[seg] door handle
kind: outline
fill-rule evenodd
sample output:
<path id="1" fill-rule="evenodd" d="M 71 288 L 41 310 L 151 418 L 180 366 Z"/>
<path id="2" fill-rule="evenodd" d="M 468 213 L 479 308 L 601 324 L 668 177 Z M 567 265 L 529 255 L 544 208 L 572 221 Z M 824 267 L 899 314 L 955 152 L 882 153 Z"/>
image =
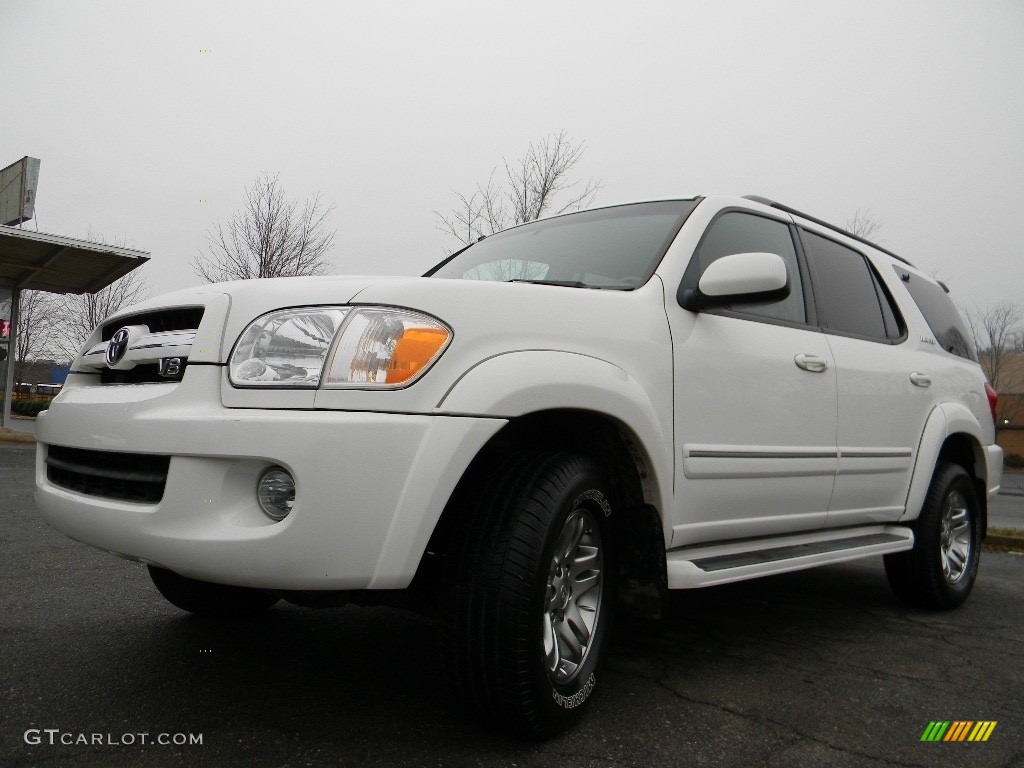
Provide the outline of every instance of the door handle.
<path id="1" fill-rule="evenodd" d="M 931 383 L 931 378 L 926 374 L 915 372 L 910 373 L 910 379 L 913 384 L 920 387 L 928 387 Z"/>
<path id="2" fill-rule="evenodd" d="M 814 355 L 804 354 L 797 354 L 794 359 L 797 366 L 806 371 L 818 373 L 827 370 L 828 366 L 828 362 L 823 358 Z"/>

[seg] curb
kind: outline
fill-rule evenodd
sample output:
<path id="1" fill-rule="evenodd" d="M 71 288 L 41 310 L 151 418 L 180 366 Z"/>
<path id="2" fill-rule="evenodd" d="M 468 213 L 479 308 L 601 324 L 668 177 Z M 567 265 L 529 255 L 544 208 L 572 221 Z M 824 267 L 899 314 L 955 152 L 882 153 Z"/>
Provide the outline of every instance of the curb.
<path id="1" fill-rule="evenodd" d="M 1007 536 L 997 536 L 987 535 L 983 541 L 984 548 L 993 551 L 1013 552 L 1024 553 L 1024 538 L 1011 537 Z"/>
<path id="2" fill-rule="evenodd" d="M 32 444 L 36 443 L 34 436 L 26 433 L 18 432 L 8 429 L 0 429 L 0 442 L 4 442 Z"/>

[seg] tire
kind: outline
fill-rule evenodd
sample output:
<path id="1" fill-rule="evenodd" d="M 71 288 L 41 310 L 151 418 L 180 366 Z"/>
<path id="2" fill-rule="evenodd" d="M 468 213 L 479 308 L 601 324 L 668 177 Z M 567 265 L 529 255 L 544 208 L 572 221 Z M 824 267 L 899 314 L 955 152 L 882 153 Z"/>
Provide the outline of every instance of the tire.
<path id="1" fill-rule="evenodd" d="M 612 511 L 602 473 L 590 459 L 568 453 L 540 453 L 514 457 L 489 479 L 469 505 L 469 517 L 461 547 L 446 577 L 444 605 L 450 670 L 457 694 L 490 724 L 519 735 L 546 737 L 569 728 L 582 714 L 596 685 L 597 673 L 608 639 L 613 610 L 615 561 L 611 525 Z"/>
<path id="2" fill-rule="evenodd" d="M 263 612 L 278 602 L 278 598 L 270 593 L 248 588 L 216 584 L 188 578 L 166 569 L 149 566 L 149 572 L 153 582 L 163 597 L 177 607 L 189 612 L 206 617 L 219 618 L 239 618 Z"/>
<path id="3" fill-rule="evenodd" d="M 974 483 L 961 465 L 943 462 L 937 466 L 920 515 L 914 525 L 915 543 L 912 550 L 884 556 L 885 568 L 890 585 L 899 598 L 912 607 L 949 610 L 958 606 L 966 600 L 975 582 L 979 564 L 981 545 L 981 514 Z"/>

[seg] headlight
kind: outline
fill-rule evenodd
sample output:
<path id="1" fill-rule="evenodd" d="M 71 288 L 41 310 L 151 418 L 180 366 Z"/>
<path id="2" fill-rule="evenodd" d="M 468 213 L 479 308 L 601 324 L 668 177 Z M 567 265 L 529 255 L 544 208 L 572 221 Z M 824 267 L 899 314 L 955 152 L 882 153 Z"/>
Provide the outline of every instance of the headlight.
<path id="1" fill-rule="evenodd" d="M 436 319 L 408 310 L 384 308 L 355 309 L 341 334 L 333 355 L 323 386 L 359 386 L 374 385 L 384 387 L 402 386 L 410 383 L 438 357 L 450 339 L 451 331 Z"/>
<path id="2" fill-rule="evenodd" d="M 236 344 L 229 361 L 230 379 L 235 386 L 263 386 L 297 388 L 316 388 L 319 382 L 323 364 L 336 333 L 349 309 L 342 307 L 309 307 L 272 312 L 259 318 L 247 327 Z"/>
<path id="3" fill-rule="evenodd" d="M 332 388 L 398 388 L 411 384 L 438 358 L 451 339 L 451 330 L 435 318 L 406 309 L 373 307 L 309 307 L 271 312 L 254 321 L 239 338 L 229 362 L 230 379 L 233 385 L 243 387 L 263 387 L 316 388 L 321 385 Z"/>

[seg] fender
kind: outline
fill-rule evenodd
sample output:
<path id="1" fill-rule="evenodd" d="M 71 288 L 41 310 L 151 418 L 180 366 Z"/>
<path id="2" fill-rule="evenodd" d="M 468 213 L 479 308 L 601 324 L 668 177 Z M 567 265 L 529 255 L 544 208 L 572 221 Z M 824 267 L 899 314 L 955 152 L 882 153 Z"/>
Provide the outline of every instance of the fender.
<path id="1" fill-rule="evenodd" d="M 909 489 L 905 512 L 900 521 L 911 521 L 917 519 L 924 502 L 943 444 L 949 436 L 960 433 L 971 437 L 974 444 L 976 461 L 980 461 L 978 477 L 987 478 L 987 457 L 977 448 L 984 443 L 981 430 L 973 413 L 961 403 L 945 402 L 937 405 L 929 416 L 924 429 L 917 454 L 917 460 Z"/>
<path id="2" fill-rule="evenodd" d="M 663 511 L 671 508 L 672 448 L 672 406 L 670 381 L 665 381 L 663 389 L 650 394 L 640 381 L 621 368 L 601 359 L 577 353 L 546 350 L 529 350 L 502 354 L 483 360 L 465 372 L 438 403 L 436 412 L 452 415 L 475 415 L 510 419 L 541 411 L 557 409 L 584 410 L 607 416 L 621 423 L 632 434 L 650 467 L 653 476 L 645 479 L 656 492 L 647 500 Z"/>

